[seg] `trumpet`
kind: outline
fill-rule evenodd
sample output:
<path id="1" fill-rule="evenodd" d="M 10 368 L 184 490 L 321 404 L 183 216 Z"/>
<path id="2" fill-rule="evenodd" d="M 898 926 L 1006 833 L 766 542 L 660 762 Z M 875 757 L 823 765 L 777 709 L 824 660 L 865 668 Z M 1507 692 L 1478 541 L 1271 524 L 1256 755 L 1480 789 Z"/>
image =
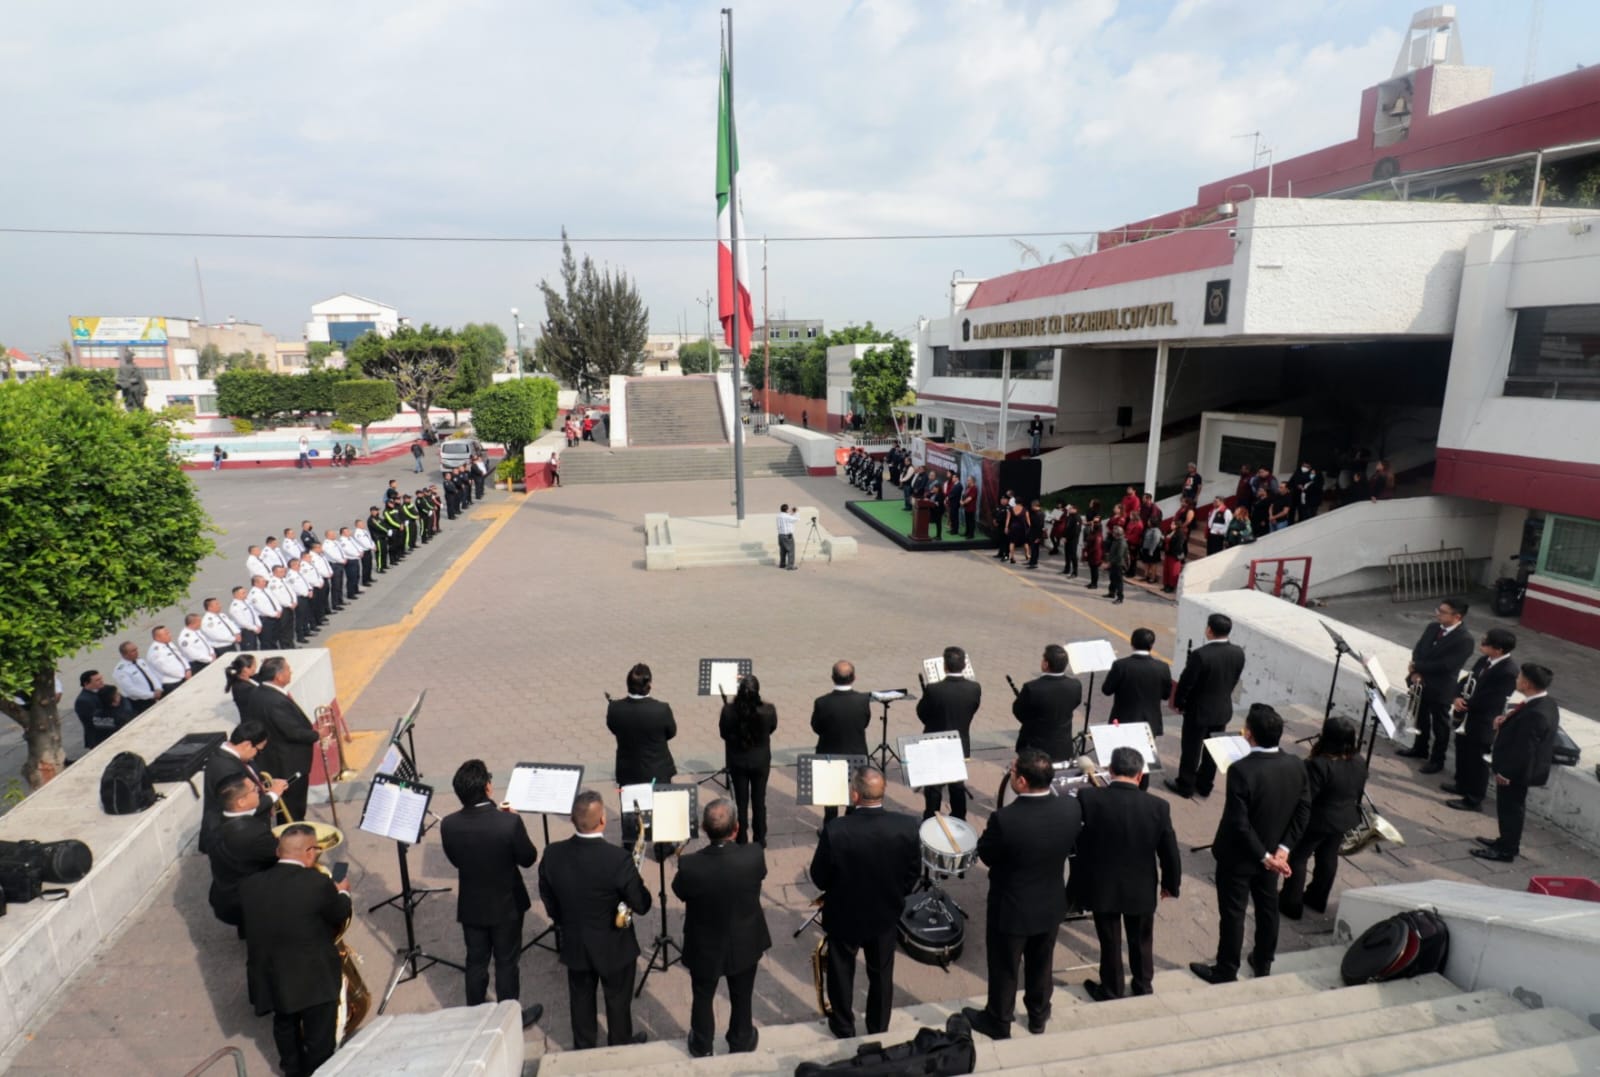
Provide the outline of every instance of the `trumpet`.
<path id="1" fill-rule="evenodd" d="M 296 822 L 283 799 L 279 797 L 275 802 L 274 813 L 280 817 L 282 826 L 286 826 Z M 270 773 L 263 770 L 260 774 L 260 787 L 264 793 L 275 779 Z"/>
<path id="2" fill-rule="evenodd" d="M 645 835 L 650 823 L 651 812 L 647 810 L 636 811 L 638 818 L 638 832 L 632 853 L 633 864 L 636 871 L 641 868 L 645 844 Z M 614 919 L 615 928 L 626 929 L 631 926 L 633 914 L 632 910 L 625 900 L 618 903 Z"/>

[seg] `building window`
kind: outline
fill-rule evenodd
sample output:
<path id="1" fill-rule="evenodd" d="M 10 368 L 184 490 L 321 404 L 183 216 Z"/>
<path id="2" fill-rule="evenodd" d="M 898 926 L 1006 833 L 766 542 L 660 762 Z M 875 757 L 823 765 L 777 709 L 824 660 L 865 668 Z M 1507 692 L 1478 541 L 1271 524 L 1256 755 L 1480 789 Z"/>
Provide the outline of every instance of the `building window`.
<path id="1" fill-rule="evenodd" d="M 1537 572 L 1589 586 L 1600 586 L 1600 521 L 1588 520 L 1552 515 L 1547 518 Z"/>
<path id="2" fill-rule="evenodd" d="M 807 339 L 816 339 L 818 335 L 818 327 L 807 327 Z"/>
<path id="3" fill-rule="evenodd" d="M 661 360 L 659 364 L 659 368 L 661 372 L 668 372 L 670 368 L 670 360 Z"/>
<path id="4" fill-rule="evenodd" d="M 1276 456 L 1277 444 L 1271 441 L 1224 435 L 1220 438 L 1219 455 L 1217 469 L 1220 473 L 1229 475 L 1238 474 L 1242 468 L 1247 466 L 1253 469 L 1272 467 Z"/>
<path id="5" fill-rule="evenodd" d="M 982 378 L 1001 378 L 1004 366 L 1004 355 L 1002 349 L 953 350 L 945 346 L 932 346 L 932 374 L 937 377 Z M 1056 348 L 1036 348 L 1032 349 L 1011 349 L 1011 377 L 1015 380 L 1049 380 L 1053 375 Z"/>
<path id="6" fill-rule="evenodd" d="M 1504 396 L 1576 400 L 1600 400 L 1600 304 L 1527 309 L 1517 311 L 1510 366 L 1504 387 Z"/>

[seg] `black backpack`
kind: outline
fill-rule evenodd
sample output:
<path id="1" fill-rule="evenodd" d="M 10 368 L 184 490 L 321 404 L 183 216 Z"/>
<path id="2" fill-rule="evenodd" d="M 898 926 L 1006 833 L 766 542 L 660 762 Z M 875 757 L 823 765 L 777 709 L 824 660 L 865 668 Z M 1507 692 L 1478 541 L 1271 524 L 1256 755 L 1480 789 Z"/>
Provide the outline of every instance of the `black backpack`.
<path id="1" fill-rule="evenodd" d="M 109 763 L 102 774 L 100 790 L 101 803 L 105 812 L 115 815 L 138 813 L 150 807 L 158 798 L 142 757 L 133 752 L 119 752 Z"/>
<path id="2" fill-rule="evenodd" d="M 959 1013 L 948 1017 L 944 1031 L 928 1028 L 919 1029 L 912 1041 L 887 1047 L 875 1042 L 859 1046 L 854 1057 L 830 1063 L 801 1062 L 795 1069 L 795 1077 L 810 1077 L 817 1074 L 850 1074 L 854 1077 L 941 1077 L 974 1073 L 976 1063 L 976 1052 L 969 1021 Z"/>
<path id="3" fill-rule="evenodd" d="M 0 841 L 0 861 L 13 860 L 36 866 L 43 883 L 69 884 L 78 882 L 87 875 L 93 864 L 93 854 L 85 843 L 74 838 L 43 843 L 34 840 Z"/>
<path id="4" fill-rule="evenodd" d="M 1344 983 L 1351 986 L 1419 976 L 1441 971 L 1448 955 L 1448 928 L 1432 910 L 1419 909 L 1399 913 L 1375 924 L 1352 943 L 1341 963 L 1341 975 Z"/>

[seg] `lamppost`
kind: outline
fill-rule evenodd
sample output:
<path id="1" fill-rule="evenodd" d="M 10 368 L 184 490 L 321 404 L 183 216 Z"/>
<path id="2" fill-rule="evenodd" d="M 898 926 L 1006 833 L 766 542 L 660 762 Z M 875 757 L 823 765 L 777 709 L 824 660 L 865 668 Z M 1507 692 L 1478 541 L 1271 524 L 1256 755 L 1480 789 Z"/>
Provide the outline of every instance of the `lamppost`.
<path id="1" fill-rule="evenodd" d="M 514 324 L 515 341 L 514 368 L 517 379 L 522 379 L 521 332 L 523 325 L 520 321 L 518 308 L 512 307 L 510 311 Z"/>

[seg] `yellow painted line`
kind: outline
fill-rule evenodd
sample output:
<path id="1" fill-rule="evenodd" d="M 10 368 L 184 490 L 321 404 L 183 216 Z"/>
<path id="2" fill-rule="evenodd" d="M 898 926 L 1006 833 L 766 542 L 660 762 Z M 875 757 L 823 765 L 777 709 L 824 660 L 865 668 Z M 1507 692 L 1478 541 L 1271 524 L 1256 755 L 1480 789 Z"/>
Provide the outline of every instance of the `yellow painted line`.
<path id="1" fill-rule="evenodd" d="M 341 708 L 348 712 L 385 664 L 435 607 L 454 583 L 497 536 L 528 498 L 527 494 L 513 495 L 511 500 L 487 507 L 472 514 L 472 519 L 488 519 L 492 522 L 449 567 L 400 622 L 367 629 L 345 631 L 332 636 L 325 644 L 333 661 Z"/>
<path id="2" fill-rule="evenodd" d="M 1108 632 L 1119 642 L 1125 642 L 1130 630 L 1109 624 L 1050 590 L 1045 588 L 1034 579 L 1027 577 L 1005 565 L 1000 565 L 1001 570 L 1025 585 L 1035 590 Z M 1158 651 L 1152 650 L 1150 655 L 1163 661 L 1172 661 Z"/>

